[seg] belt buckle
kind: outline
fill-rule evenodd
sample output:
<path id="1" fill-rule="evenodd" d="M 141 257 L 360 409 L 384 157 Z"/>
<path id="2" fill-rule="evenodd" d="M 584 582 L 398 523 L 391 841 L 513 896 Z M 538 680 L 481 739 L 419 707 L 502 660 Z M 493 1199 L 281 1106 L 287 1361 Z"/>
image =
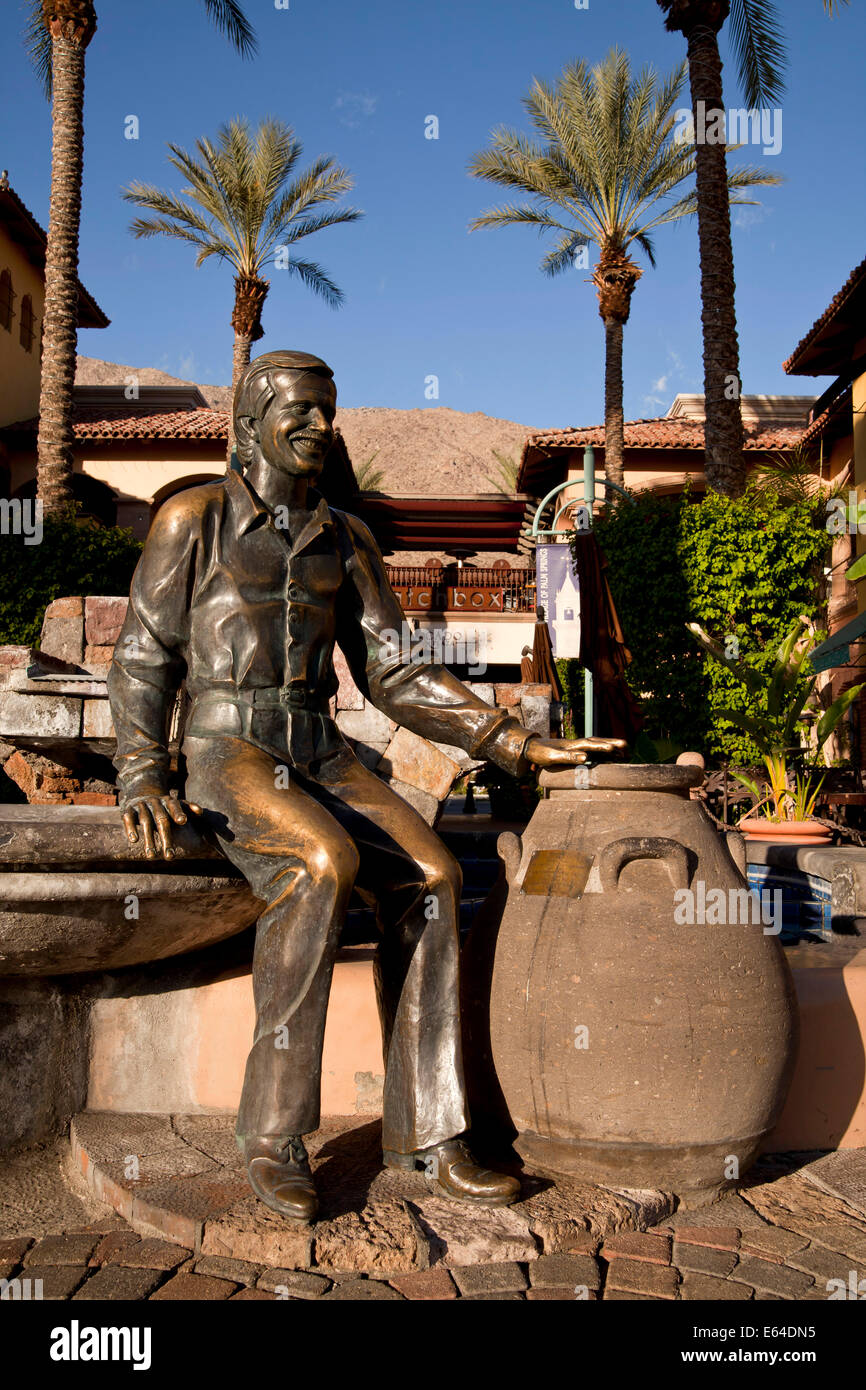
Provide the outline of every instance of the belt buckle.
<path id="1" fill-rule="evenodd" d="M 280 702 L 296 708 L 302 708 L 306 702 L 306 697 L 307 693 L 304 689 L 289 685 L 284 685 L 280 690 Z"/>

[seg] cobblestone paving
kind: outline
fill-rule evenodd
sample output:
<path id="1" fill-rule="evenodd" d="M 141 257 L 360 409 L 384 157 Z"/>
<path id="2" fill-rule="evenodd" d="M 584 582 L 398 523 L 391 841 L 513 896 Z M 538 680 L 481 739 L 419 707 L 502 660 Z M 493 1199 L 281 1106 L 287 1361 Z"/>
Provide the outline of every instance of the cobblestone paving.
<path id="1" fill-rule="evenodd" d="M 804 1179 L 797 1161 L 769 1160 L 756 1166 L 743 1190 L 697 1212 L 681 1212 L 647 1233 L 622 1233 L 600 1242 L 588 1232 L 570 1241 L 573 1248 L 523 1263 L 512 1261 L 446 1269 L 441 1265 L 388 1278 L 272 1268 L 218 1256 L 201 1256 L 171 1241 L 140 1236 L 111 1211 L 73 1191 L 62 1172 L 59 1151 L 47 1150 L 0 1164 L 0 1279 L 28 1281 L 41 1281 L 41 1296 L 48 1300 L 198 1301 L 269 1300 L 521 1300 L 688 1300 L 777 1301 L 826 1300 L 834 1289 L 866 1288 L 866 1214 Z M 27 1192 L 36 1180 L 42 1201 L 27 1210 Z M 46 1218 L 51 1208 L 62 1217 L 63 1230 L 53 1230 Z"/>

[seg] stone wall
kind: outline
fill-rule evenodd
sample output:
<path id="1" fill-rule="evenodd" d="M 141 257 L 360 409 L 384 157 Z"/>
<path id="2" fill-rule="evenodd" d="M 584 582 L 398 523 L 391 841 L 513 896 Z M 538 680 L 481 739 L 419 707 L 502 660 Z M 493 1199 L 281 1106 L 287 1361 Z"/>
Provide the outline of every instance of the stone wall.
<path id="1" fill-rule="evenodd" d="M 0 1055 L 4 1059 L 0 1072 L 0 1155 L 43 1142 L 63 1132 L 71 1116 L 82 1109 L 86 1101 L 89 1071 L 89 1003 L 86 987 L 73 977 L 58 980 L 0 977 Z"/>
<path id="2" fill-rule="evenodd" d="M 117 794 L 106 766 L 102 777 L 82 766 L 82 755 L 111 756 L 114 734 L 105 684 L 114 648 L 124 620 L 128 600 L 121 596 L 56 599 L 47 609 L 38 649 L 8 646 L 0 648 L 0 763 L 7 779 L 6 799 L 22 799 L 39 804 L 113 805 Z M 409 801 L 430 824 L 434 824 L 457 778 L 481 764 L 454 747 L 433 744 L 399 727 L 366 699 L 353 680 L 339 648 L 334 659 L 340 687 L 331 707 L 338 725 L 362 761 Z M 486 703 L 503 708 L 535 732 L 546 735 L 550 730 L 550 687 L 545 685 L 470 683 L 470 688 Z M 37 680 L 27 675 L 33 665 L 44 674 Z"/>

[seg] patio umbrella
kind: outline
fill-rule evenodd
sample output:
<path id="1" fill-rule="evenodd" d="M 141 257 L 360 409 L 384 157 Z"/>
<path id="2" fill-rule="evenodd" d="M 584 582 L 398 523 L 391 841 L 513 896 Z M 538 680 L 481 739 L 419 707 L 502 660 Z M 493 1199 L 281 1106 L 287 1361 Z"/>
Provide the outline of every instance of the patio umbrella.
<path id="1" fill-rule="evenodd" d="M 563 701 L 563 692 L 554 660 L 548 627 L 543 607 L 537 607 L 536 612 L 538 620 L 535 625 L 533 643 L 532 668 L 535 683 L 551 685 L 552 700 Z"/>
<path id="2" fill-rule="evenodd" d="M 639 703 L 625 681 L 624 674 L 631 659 L 604 570 L 607 564 L 593 532 L 576 533 L 574 549 L 575 563 L 580 595 L 581 613 L 580 662 L 593 673 L 598 698 L 599 734 L 633 740 L 645 722 Z"/>

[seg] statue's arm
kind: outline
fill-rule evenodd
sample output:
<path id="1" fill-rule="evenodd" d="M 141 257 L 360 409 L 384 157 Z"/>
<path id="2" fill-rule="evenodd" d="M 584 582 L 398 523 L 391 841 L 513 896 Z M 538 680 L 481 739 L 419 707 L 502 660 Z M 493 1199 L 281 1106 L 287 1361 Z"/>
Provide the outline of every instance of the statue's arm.
<path id="1" fill-rule="evenodd" d="M 527 772 L 530 765 L 523 752 L 534 735 L 501 709 L 487 705 L 442 665 L 411 660 L 410 634 L 400 603 L 388 580 L 383 559 L 370 530 L 355 517 L 342 517 L 348 542 L 343 553 L 347 577 L 341 593 L 338 620 L 338 640 L 359 690 L 377 707 L 397 723 L 429 740 L 459 747 L 473 757 L 488 758 L 516 776 Z"/>
<path id="2" fill-rule="evenodd" d="M 166 797 L 169 785 L 169 723 L 175 696 L 186 672 L 184 653 L 189 629 L 188 600 L 196 537 L 194 519 L 172 499 L 158 512 L 132 581 L 127 615 L 115 648 L 108 679 L 108 692 L 117 741 L 115 761 L 122 810 L 140 801 Z"/>

